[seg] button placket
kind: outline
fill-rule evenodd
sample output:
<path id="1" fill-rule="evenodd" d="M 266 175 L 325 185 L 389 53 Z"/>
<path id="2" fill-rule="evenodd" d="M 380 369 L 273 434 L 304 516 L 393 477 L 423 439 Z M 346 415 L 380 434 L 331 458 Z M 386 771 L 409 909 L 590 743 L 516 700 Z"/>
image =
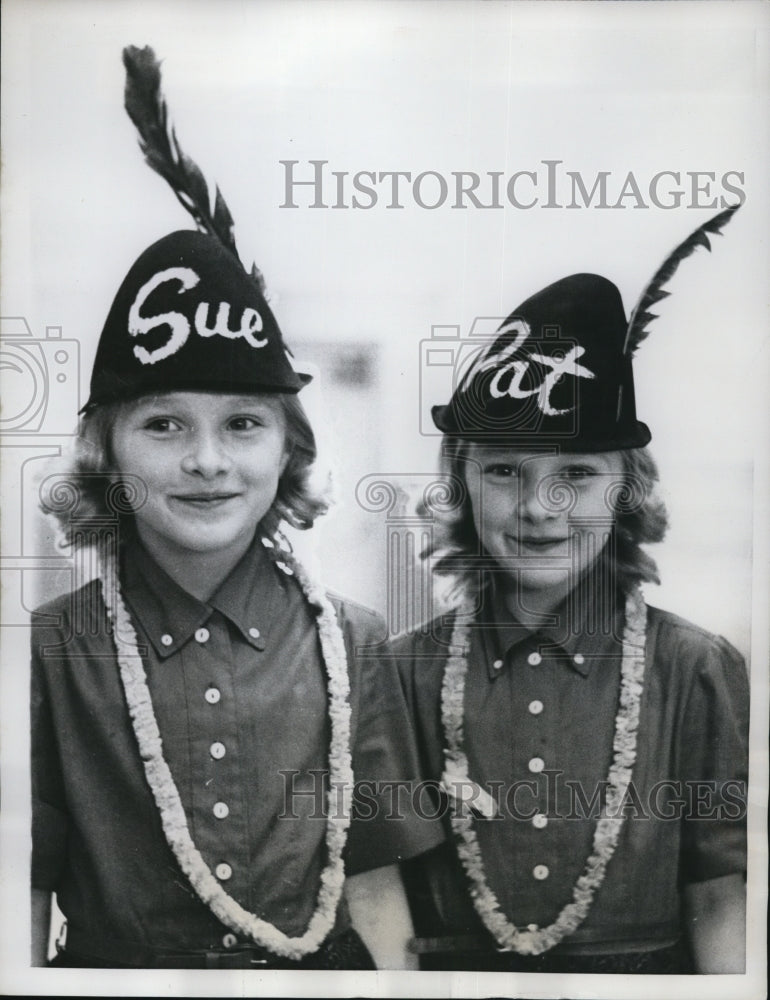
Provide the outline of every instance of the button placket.
<path id="1" fill-rule="evenodd" d="M 241 778 L 239 767 L 237 719 L 238 701 L 233 688 L 237 657 L 235 633 L 216 610 L 204 625 L 194 631 L 191 642 L 185 645 L 184 650 L 190 686 L 194 685 L 195 695 L 190 700 L 190 734 L 194 838 L 196 845 L 220 884 L 234 885 L 245 868 L 243 852 L 248 839 L 242 805 Z M 240 636 L 240 646 L 246 648 L 244 637 Z"/>
<path id="2" fill-rule="evenodd" d="M 540 844 L 545 834 L 538 833 L 548 825 L 547 810 L 548 784 L 541 775 L 544 770 L 553 767 L 551 738 L 554 719 L 548 720 L 547 706 L 541 692 L 548 690 L 550 677 L 553 669 L 553 661 L 531 647 L 529 651 L 523 649 L 519 662 L 524 668 L 520 673 L 522 689 L 519 694 L 518 707 L 522 735 L 521 760 L 529 776 L 537 778 L 538 791 L 534 805 L 537 811 L 530 819 L 532 831 Z"/>

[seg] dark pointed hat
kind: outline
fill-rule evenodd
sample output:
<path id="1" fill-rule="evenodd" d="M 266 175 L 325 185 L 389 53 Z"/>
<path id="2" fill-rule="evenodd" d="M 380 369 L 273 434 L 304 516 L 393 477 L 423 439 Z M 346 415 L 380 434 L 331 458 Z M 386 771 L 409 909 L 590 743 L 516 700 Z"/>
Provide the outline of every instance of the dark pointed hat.
<path id="1" fill-rule="evenodd" d="M 294 371 L 275 318 L 257 284 L 227 248 L 208 234 L 188 230 L 175 232 L 157 241 L 140 255 L 124 279 L 110 309 L 99 343 L 92 372 L 90 395 L 86 408 L 156 391 L 199 390 L 230 392 L 297 392 L 311 377 Z"/>
<path id="2" fill-rule="evenodd" d="M 597 452 L 642 447 L 652 439 L 648 426 L 637 419 L 632 364 L 634 350 L 647 335 L 652 305 L 669 294 L 663 287 L 677 269 L 679 262 L 700 246 L 710 249 L 707 233 L 718 233 L 739 206 L 730 207 L 700 227 L 672 252 L 645 289 L 628 322 L 617 286 L 596 274 L 575 274 L 553 283 L 518 306 L 498 329 L 491 345 L 467 356 L 449 404 L 432 407 L 433 421 L 441 431 L 483 443 L 501 443 L 522 448 L 552 444 L 571 452 Z"/>

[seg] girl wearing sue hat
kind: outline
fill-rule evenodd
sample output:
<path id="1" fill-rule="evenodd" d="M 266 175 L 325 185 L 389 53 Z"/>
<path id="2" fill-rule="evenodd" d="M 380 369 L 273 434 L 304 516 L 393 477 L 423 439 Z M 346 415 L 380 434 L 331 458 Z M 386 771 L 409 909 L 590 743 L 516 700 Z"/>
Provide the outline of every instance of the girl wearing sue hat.
<path id="1" fill-rule="evenodd" d="M 404 965 L 403 944 L 412 930 L 395 861 L 434 846 L 442 835 L 409 813 L 386 829 L 377 818 L 351 823 L 354 778 L 410 779 L 417 767 L 397 680 L 368 670 L 361 653 L 382 638 L 380 619 L 360 606 L 333 597 L 294 557 L 280 527 L 309 528 L 328 505 L 326 491 L 314 482 L 315 437 L 297 394 L 310 377 L 295 371 L 255 269 L 247 273 L 237 256 L 229 213 L 218 191 L 211 212 L 201 171 L 182 152 L 168 126 L 153 51 L 128 49 L 126 102 L 150 164 L 168 180 L 203 231 L 172 232 L 141 253 L 115 297 L 101 335 L 71 473 L 47 498 L 74 552 L 76 568 L 92 564 L 94 579 L 40 609 L 32 622 L 33 964 L 45 964 L 51 892 L 67 920 L 66 941 L 52 965 L 161 968 L 374 968 L 362 936 L 380 965 Z"/>
<path id="2" fill-rule="evenodd" d="M 527 299 L 501 326 L 491 346 L 468 364 L 448 405 L 433 408 L 434 421 L 442 432 L 441 467 L 458 501 L 452 512 L 431 511 L 435 541 L 426 553 L 434 572 L 453 585 L 454 611 L 395 643 L 394 652 L 417 732 L 424 777 L 438 789 L 434 810 L 444 818 L 448 841 L 404 869 L 417 935 L 412 945 L 424 968 L 619 973 L 740 972 L 744 966 L 745 783 L 747 776 L 748 686 L 744 662 L 729 642 L 644 602 L 639 585 L 657 579 L 656 566 L 641 545 L 662 540 L 667 525 L 646 425 L 636 418 L 631 360 L 666 284 L 682 259 L 724 226 L 735 209 L 728 209 L 693 234 L 660 267 L 628 322 L 617 287 L 599 275 L 573 274 Z"/>

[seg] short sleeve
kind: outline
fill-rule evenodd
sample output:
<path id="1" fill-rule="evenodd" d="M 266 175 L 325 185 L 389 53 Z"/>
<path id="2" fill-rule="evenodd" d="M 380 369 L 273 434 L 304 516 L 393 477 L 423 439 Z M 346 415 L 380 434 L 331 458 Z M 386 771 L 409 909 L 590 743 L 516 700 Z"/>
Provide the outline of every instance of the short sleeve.
<path id="1" fill-rule="evenodd" d="M 680 746 L 681 774 L 688 790 L 688 808 L 683 827 L 681 869 L 683 882 L 697 882 L 746 871 L 746 815 L 748 764 L 749 689 L 746 668 L 742 656 L 725 640 L 719 637 L 703 638 L 698 651 L 690 689 L 685 705 Z"/>
<path id="2" fill-rule="evenodd" d="M 31 776 L 32 798 L 32 847 L 31 880 L 32 888 L 52 891 L 56 890 L 65 861 L 67 834 L 67 817 L 61 767 L 41 648 L 54 642 L 50 628 L 36 627 L 33 617 L 31 671 Z"/>
<path id="3" fill-rule="evenodd" d="M 355 780 L 353 816 L 349 834 L 346 867 L 349 874 L 356 874 L 411 858 L 431 849 L 444 839 L 442 827 L 434 815 L 421 810 L 419 765 L 413 730 L 397 674 L 395 659 L 376 644 L 384 639 L 385 627 L 380 618 L 368 620 L 365 628 L 352 628 L 347 641 L 349 656 L 355 659 L 355 672 L 358 678 L 357 721 L 353 749 L 353 765 Z"/>

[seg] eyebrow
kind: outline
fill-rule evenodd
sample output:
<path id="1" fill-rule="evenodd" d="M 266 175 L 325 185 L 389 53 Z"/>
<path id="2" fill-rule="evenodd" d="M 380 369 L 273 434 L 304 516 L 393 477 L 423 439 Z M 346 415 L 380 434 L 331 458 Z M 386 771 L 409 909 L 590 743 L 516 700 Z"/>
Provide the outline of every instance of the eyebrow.
<path id="1" fill-rule="evenodd" d="M 563 466 L 578 465 L 584 465 L 593 467 L 599 469 L 610 469 L 610 464 L 599 455 L 577 455 L 573 456 L 564 456 Z"/>
<path id="2" fill-rule="evenodd" d="M 167 407 L 172 409 L 182 404 L 175 398 L 177 394 L 164 394 L 155 396 L 145 396 L 135 402 L 136 407 Z M 244 395 L 232 398 L 228 404 L 228 408 L 270 407 L 269 401 L 259 396 Z M 185 401 L 184 405 L 191 405 L 195 408 L 195 404 Z"/>

